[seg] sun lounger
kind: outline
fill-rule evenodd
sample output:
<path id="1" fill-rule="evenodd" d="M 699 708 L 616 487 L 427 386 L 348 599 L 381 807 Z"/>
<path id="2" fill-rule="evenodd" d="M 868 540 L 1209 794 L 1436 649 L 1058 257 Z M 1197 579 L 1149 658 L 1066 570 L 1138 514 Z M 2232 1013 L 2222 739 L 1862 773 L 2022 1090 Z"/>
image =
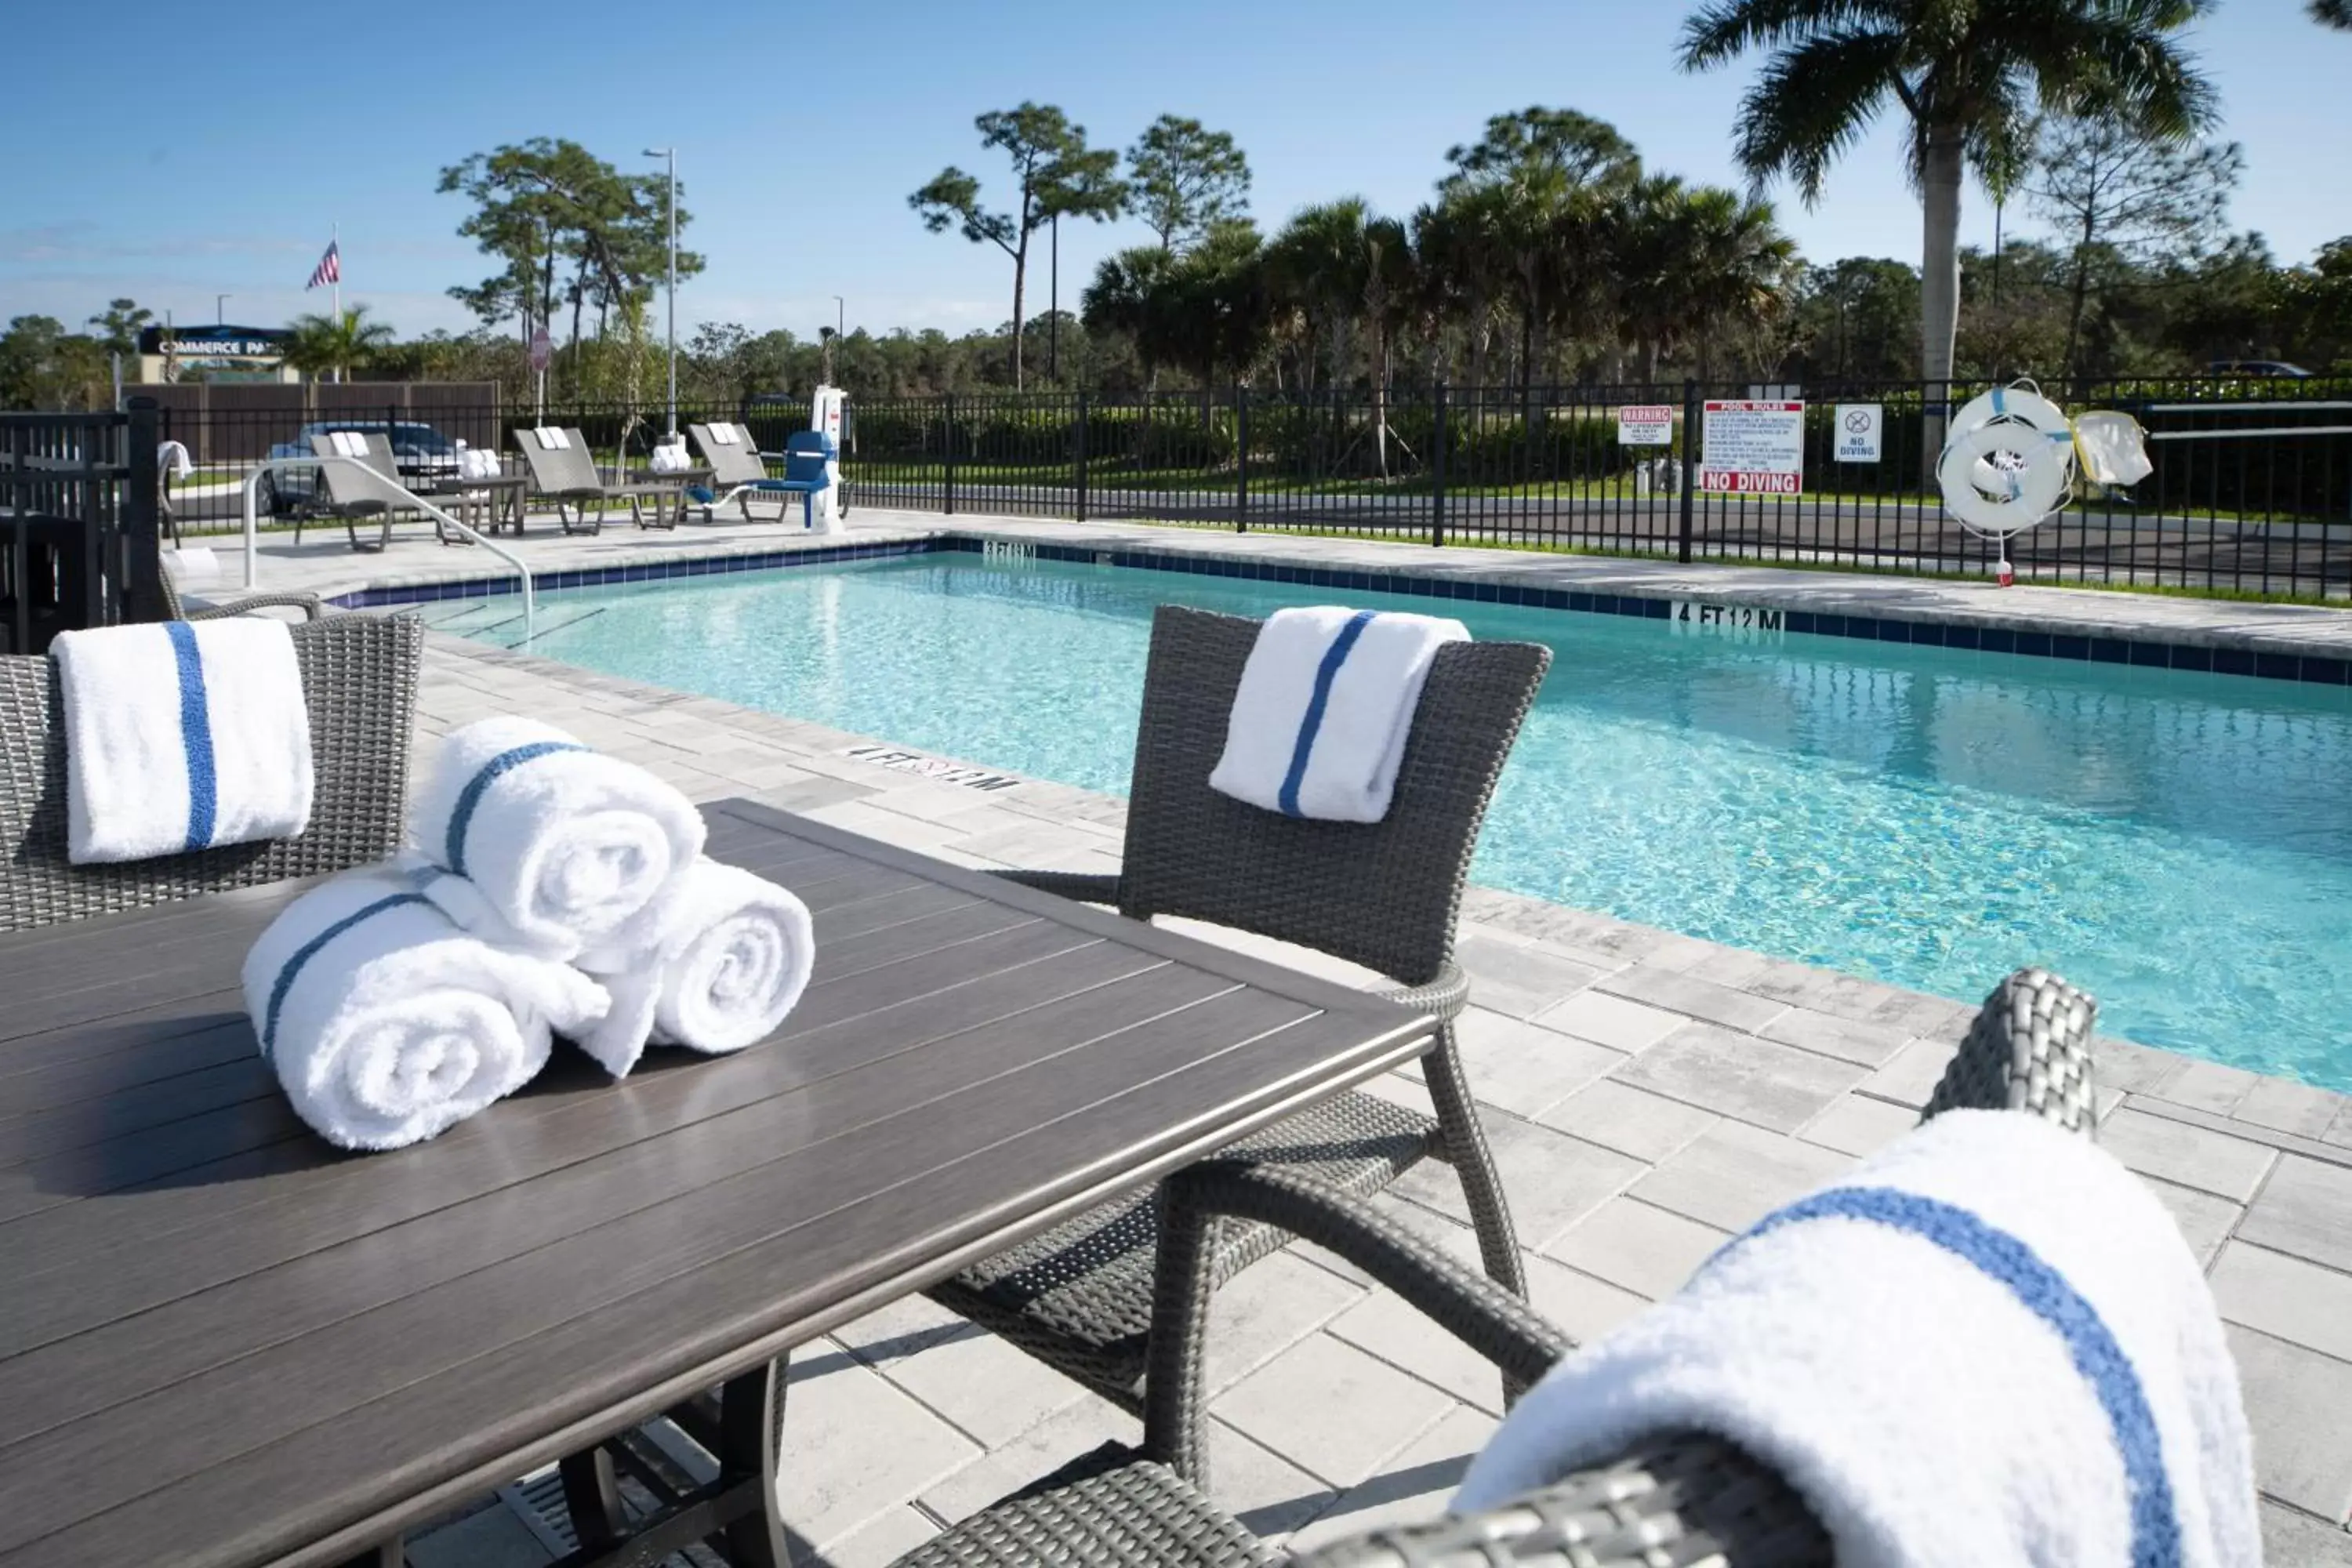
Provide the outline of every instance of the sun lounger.
<path id="1" fill-rule="evenodd" d="M 601 530 L 604 508 L 614 500 L 629 503 L 633 520 L 640 528 L 674 525 L 674 510 L 665 519 L 665 503 L 678 504 L 683 497 L 680 486 L 660 483 L 606 483 L 597 470 L 585 438 L 580 430 L 542 427 L 516 429 L 515 439 L 528 464 L 535 494 L 552 503 L 565 533 L 583 531 L 593 534 Z M 644 503 L 655 501 L 655 521 L 647 523 Z M 598 510 L 592 522 L 588 509 L 593 501 Z M 566 509 L 577 510 L 579 528 Z"/>

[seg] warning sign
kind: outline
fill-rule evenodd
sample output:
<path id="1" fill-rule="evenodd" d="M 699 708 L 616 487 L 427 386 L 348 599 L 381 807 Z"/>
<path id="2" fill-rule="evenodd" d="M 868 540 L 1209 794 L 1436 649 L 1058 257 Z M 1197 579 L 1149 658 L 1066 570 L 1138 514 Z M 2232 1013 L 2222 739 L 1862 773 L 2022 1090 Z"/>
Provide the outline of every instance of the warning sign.
<path id="1" fill-rule="evenodd" d="M 1708 493 L 1799 496 L 1803 492 L 1803 427 L 1805 405 L 1801 401 L 1748 399 L 1706 402 L 1702 457 L 1696 489 Z"/>
<path id="2" fill-rule="evenodd" d="M 1675 408 L 1671 405 L 1621 405 L 1617 411 L 1618 441 L 1621 445 L 1665 447 L 1672 445 Z"/>

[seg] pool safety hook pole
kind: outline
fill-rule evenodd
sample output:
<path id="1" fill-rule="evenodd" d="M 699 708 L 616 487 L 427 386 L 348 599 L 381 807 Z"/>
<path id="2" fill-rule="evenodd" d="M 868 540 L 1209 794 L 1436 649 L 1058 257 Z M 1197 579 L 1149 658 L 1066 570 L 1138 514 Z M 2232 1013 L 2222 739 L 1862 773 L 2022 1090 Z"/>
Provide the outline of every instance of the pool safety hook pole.
<path id="1" fill-rule="evenodd" d="M 531 573 L 518 555 L 385 475 L 352 457 L 334 454 L 308 458 L 268 459 L 256 466 L 242 485 L 244 546 L 243 586 L 248 591 L 257 589 L 257 487 L 263 476 L 296 468 L 315 468 L 327 463 L 341 463 L 357 470 L 396 492 L 407 504 L 433 518 L 436 523 L 488 550 L 515 571 L 522 601 L 526 644 L 535 636 L 535 595 Z"/>

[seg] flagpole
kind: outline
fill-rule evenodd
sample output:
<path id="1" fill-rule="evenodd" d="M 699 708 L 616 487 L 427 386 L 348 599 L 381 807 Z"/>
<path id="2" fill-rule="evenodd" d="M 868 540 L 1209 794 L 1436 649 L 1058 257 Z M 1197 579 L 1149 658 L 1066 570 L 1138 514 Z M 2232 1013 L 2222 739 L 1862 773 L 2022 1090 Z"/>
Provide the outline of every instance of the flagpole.
<path id="1" fill-rule="evenodd" d="M 333 301 L 336 320 L 340 327 L 342 318 L 342 309 L 341 304 L 339 224 L 331 225 L 331 249 L 335 253 L 337 259 L 336 276 L 333 284 Z"/>

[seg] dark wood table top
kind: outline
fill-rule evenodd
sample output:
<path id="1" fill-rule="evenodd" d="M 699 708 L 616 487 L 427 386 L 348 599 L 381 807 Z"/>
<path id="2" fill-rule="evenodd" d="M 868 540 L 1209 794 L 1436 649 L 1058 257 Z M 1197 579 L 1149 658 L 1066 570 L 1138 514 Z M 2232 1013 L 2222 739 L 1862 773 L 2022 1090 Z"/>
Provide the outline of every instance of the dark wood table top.
<path id="1" fill-rule="evenodd" d="M 236 988 L 244 952 L 296 885 L 254 889 L 0 938 L 0 1565 L 329 1563 L 949 1273 L 962 1264 L 1416 1054 L 1431 1020 L 1332 984 L 754 805 L 710 805 L 710 852 L 794 888 L 815 913 L 815 978 L 776 1040 L 728 1058 L 663 1050 L 619 1086 L 568 1049 L 525 1091 L 425 1145 L 386 1155 L 339 1154 L 294 1119 L 258 1055 Z"/>

